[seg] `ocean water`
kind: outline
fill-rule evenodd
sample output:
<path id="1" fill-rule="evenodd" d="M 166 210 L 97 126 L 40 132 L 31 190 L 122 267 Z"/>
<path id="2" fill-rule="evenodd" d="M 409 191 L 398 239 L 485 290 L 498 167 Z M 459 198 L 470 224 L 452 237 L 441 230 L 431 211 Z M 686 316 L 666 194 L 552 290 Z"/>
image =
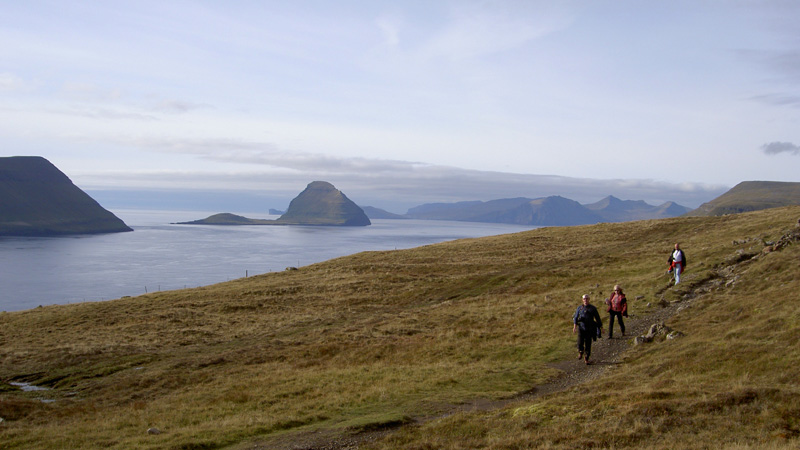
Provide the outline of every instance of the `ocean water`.
<path id="1" fill-rule="evenodd" d="M 204 218 L 213 213 L 192 211 L 111 210 L 135 231 L 126 233 L 45 238 L 0 237 L 0 311 L 18 311 L 45 305 L 107 300 L 153 292 L 201 286 L 253 275 L 284 270 L 289 266 L 299 267 L 363 251 L 402 249 L 458 239 L 513 233 L 528 230 L 535 227 L 504 224 L 416 220 L 372 220 L 373 225 L 366 227 L 278 226 L 215 226 L 177 225 L 173 223 Z M 237 213 L 248 217 L 275 218 L 255 213 Z"/>

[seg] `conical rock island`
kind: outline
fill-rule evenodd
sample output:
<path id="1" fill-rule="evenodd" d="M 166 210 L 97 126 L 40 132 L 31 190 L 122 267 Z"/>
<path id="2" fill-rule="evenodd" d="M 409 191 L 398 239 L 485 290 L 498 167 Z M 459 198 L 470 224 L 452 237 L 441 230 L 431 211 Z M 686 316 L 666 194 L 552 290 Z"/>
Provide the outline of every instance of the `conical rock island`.
<path id="1" fill-rule="evenodd" d="M 371 222 L 363 210 L 330 183 L 323 181 L 314 181 L 290 203 L 288 210 L 275 222 L 283 224 L 326 225 L 351 226 L 369 226 Z"/>

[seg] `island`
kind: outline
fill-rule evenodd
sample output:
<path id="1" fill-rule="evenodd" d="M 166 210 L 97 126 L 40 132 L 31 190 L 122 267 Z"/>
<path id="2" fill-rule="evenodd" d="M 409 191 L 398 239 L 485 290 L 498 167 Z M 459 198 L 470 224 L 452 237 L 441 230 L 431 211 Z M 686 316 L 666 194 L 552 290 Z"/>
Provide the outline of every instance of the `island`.
<path id="1" fill-rule="evenodd" d="M 307 186 L 305 190 L 292 200 L 287 211 L 277 219 L 273 220 L 265 219 L 253 219 L 229 213 L 223 213 L 215 214 L 204 219 L 177 223 L 184 225 L 310 225 L 333 226 L 367 226 L 372 224 L 363 209 L 350 200 L 346 195 L 334 187 L 331 183 L 323 181 L 314 181 Z"/>
<path id="2" fill-rule="evenodd" d="M 0 236 L 53 236 L 83 234 L 96 234 L 133 231 L 123 221 L 101 206 L 87 194 L 72 183 L 68 177 L 45 158 L 37 156 L 15 156 L 11 157 L 0 157 Z"/>

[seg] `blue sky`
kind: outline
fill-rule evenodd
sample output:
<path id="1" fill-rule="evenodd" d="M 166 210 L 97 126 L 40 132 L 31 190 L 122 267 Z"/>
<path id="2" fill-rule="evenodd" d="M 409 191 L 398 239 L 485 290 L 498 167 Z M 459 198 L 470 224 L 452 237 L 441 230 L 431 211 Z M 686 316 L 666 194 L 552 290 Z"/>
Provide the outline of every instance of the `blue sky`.
<path id="1" fill-rule="evenodd" d="M 609 195 L 656 204 L 670 199 L 693 208 L 746 180 L 799 181 L 800 137 L 800 2 L 790 1 L 324 1 L 0 1 L 0 156 L 37 155 L 46 157 L 85 190 L 269 195 L 273 203 L 263 208 L 282 208 L 312 180 L 330 181 L 359 204 L 382 207 L 398 213 L 421 203 L 562 195 L 588 204 Z"/>

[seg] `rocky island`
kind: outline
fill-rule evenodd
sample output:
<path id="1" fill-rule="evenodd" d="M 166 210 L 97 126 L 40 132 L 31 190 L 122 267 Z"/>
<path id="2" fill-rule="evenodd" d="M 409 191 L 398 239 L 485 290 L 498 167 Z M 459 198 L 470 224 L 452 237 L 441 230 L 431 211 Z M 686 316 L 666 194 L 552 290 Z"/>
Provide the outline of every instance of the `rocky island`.
<path id="1" fill-rule="evenodd" d="M 364 211 L 330 183 L 323 181 L 314 181 L 290 203 L 288 210 L 279 218 L 274 220 L 262 219 L 253 219 L 229 213 L 216 214 L 204 219 L 178 223 L 188 225 L 312 225 L 335 226 L 367 226 L 372 224 Z"/>
<path id="2" fill-rule="evenodd" d="M 0 236 L 53 236 L 79 234 L 94 234 L 133 231 L 123 221 L 101 206 L 87 194 L 72 183 L 68 177 L 45 158 L 36 156 L 0 157 Z"/>

